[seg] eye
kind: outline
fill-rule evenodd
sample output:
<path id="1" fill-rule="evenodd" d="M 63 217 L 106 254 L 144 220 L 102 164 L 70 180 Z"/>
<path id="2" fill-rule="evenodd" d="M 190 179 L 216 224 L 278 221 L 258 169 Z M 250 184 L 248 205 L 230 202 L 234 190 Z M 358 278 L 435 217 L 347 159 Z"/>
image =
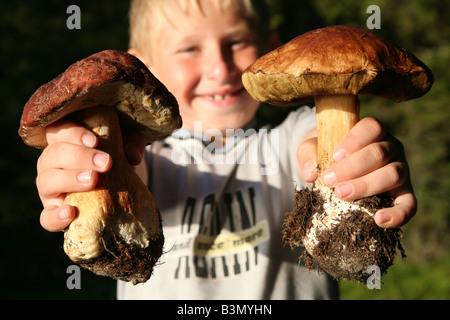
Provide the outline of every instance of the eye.
<path id="1" fill-rule="evenodd" d="M 235 39 L 237 40 L 232 40 L 229 45 L 234 49 L 238 49 L 247 46 L 249 43 L 249 41 L 245 39 Z"/>
<path id="2" fill-rule="evenodd" d="M 187 47 L 180 50 L 182 52 L 188 53 L 190 52 L 194 52 L 198 50 L 199 49 L 193 46 L 191 47 Z"/>
<path id="3" fill-rule="evenodd" d="M 243 35 L 238 35 L 235 37 L 231 37 L 228 42 L 228 46 L 233 50 L 239 50 L 247 48 L 247 47 L 256 45 L 256 41 L 253 39 L 255 38 L 250 35 L 245 34 Z"/>
<path id="4" fill-rule="evenodd" d="M 181 47 L 175 52 L 178 54 L 186 56 L 191 56 L 199 53 L 200 51 L 200 47 L 195 45 L 189 45 Z"/>

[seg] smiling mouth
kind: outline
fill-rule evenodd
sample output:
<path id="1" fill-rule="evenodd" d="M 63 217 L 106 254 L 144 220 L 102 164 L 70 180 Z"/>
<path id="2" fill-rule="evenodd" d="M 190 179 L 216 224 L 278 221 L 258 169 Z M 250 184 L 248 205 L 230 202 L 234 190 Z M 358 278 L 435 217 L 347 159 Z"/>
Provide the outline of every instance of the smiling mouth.
<path id="1" fill-rule="evenodd" d="M 228 99 L 229 99 L 233 96 L 232 95 L 230 92 L 229 94 L 221 95 L 208 96 L 208 99 L 212 101 L 222 101 Z"/>
<path id="2" fill-rule="evenodd" d="M 228 100 L 232 98 L 236 98 L 244 89 L 242 88 L 231 92 L 229 92 L 225 94 L 218 94 L 208 95 L 204 96 L 210 101 L 215 102 L 219 102 Z"/>

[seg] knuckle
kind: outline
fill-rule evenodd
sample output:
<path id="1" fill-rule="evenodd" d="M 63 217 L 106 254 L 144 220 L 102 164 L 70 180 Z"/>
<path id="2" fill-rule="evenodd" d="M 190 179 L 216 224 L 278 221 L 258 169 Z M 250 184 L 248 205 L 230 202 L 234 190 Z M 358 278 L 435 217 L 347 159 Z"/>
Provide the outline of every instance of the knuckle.
<path id="1" fill-rule="evenodd" d="M 38 192 L 39 195 L 42 199 L 42 196 L 46 193 L 45 188 L 45 183 L 43 183 L 43 181 L 45 182 L 45 179 L 42 179 L 42 174 L 38 174 L 35 180 L 35 182 Z"/>
<path id="2" fill-rule="evenodd" d="M 351 179 L 357 177 L 359 172 L 358 171 L 356 167 L 352 162 L 348 161 L 343 161 L 337 165 L 338 169 L 336 172 L 337 175 L 339 180 L 344 180 Z"/>
<path id="3" fill-rule="evenodd" d="M 41 182 L 40 178 L 40 175 L 37 175 L 35 181 L 36 186 L 38 190 L 39 192 L 40 190 L 41 185 L 40 180 Z"/>
<path id="4" fill-rule="evenodd" d="M 45 174 L 40 174 L 36 177 L 35 181 L 38 194 L 41 200 L 41 201 L 45 201 L 53 196 L 53 193 L 49 187 L 49 182 L 48 184 L 49 179 L 45 178 L 46 174 L 44 173 Z"/>
<path id="5" fill-rule="evenodd" d="M 56 217 L 55 219 L 56 214 L 55 210 L 48 209 L 44 209 L 41 213 L 40 218 L 40 223 L 42 227 L 46 230 L 50 232 L 55 232 L 63 229 L 63 227 L 59 225 L 58 225 Z"/>
<path id="6" fill-rule="evenodd" d="M 375 136 L 379 138 L 377 139 L 382 139 L 385 135 L 386 134 L 386 130 L 383 124 L 377 119 L 373 117 L 367 117 L 369 118 L 365 118 L 367 129 L 368 130 Z"/>
<path id="7" fill-rule="evenodd" d="M 361 147 L 361 143 L 359 137 L 356 133 L 352 132 L 351 132 L 346 136 L 345 140 L 345 144 L 348 146 L 352 146 L 352 149 L 360 149 Z"/>
<path id="8" fill-rule="evenodd" d="M 386 164 L 390 159 L 389 151 L 385 145 L 381 143 L 377 143 L 372 145 L 369 149 L 370 155 L 373 160 L 377 163 L 381 165 Z"/>
<path id="9" fill-rule="evenodd" d="M 54 149 L 57 148 L 57 145 L 49 145 L 44 149 L 38 158 L 37 163 L 37 168 L 38 172 L 44 168 L 45 168 L 47 164 L 49 159 L 52 159 L 52 154 Z"/>
<path id="10" fill-rule="evenodd" d="M 41 213 L 40 218 L 40 225 L 45 229 L 49 231 L 50 228 L 49 228 L 46 217 L 45 212 L 45 211 L 44 209 Z"/>
<path id="11" fill-rule="evenodd" d="M 42 165 L 42 153 L 41 155 L 38 159 L 36 165 L 37 172 L 39 173 L 40 169 L 41 171 Z M 44 151 L 45 153 L 45 150 Z"/>
<path id="12" fill-rule="evenodd" d="M 397 187 L 402 184 L 405 180 L 405 171 L 406 169 L 404 164 L 400 162 L 395 162 L 397 163 L 392 163 L 391 165 L 387 166 L 387 176 L 388 176 L 392 186 Z"/>

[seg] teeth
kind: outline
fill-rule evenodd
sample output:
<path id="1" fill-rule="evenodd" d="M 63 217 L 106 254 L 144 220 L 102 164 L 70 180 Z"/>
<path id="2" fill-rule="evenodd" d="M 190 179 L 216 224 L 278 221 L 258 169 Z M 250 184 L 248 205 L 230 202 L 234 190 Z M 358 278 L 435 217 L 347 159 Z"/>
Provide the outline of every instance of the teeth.
<path id="1" fill-rule="evenodd" d="M 228 94 L 224 95 L 215 95 L 210 97 L 211 100 L 216 101 L 220 101 L 231 98 L 231 94 Z"/>

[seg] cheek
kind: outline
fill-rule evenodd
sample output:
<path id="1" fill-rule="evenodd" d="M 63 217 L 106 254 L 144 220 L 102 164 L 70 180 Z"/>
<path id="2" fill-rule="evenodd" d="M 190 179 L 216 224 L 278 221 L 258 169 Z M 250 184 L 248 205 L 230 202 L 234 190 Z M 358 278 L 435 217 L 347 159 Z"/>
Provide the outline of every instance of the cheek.
<path id="1" fill-rule="evenodd" d="M 235 59 L 236 59 L 236 64 L 239 68 L 240 70 L 244 71 L 247 67 L 258 59 L 258 52 L 257 48 L 252 46 L 238 53 Z"/>
<path id="2" fill-rule="evenodd" d="M 186 64 L 179 64 L 171 63 L 170 67 L 166 68 L 160 72 L 161 76 L 159 79 L 176 98 L 180 104 L 182 103 L 186 103 L 190 98 L 191 93 L 197 82 L 198 78 L 195 68 Z"/>

